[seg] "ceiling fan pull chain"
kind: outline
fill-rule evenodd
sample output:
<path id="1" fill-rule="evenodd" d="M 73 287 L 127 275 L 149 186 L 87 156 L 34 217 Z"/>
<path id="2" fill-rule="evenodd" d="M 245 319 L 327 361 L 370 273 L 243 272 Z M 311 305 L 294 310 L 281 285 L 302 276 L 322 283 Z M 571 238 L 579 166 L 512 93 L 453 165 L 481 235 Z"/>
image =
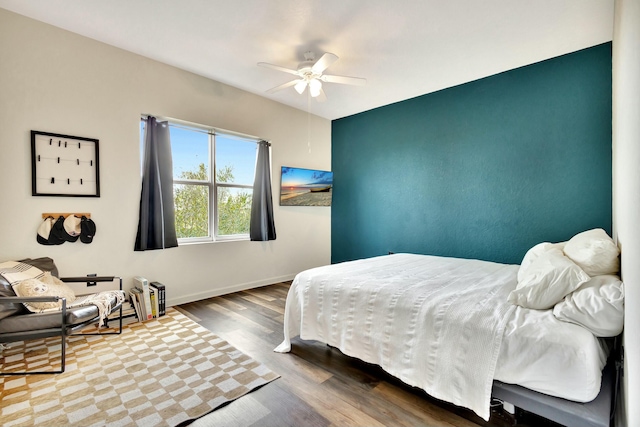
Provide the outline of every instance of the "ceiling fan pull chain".
<path id="1" fill-rule="evenodd" d="M 309 91 L 307 91 L 307 108 L 308 124 L 307 128 L 308 134 L 308 153 L 311 154 L 310 132 L 310 102 L 311 96 Z"/>

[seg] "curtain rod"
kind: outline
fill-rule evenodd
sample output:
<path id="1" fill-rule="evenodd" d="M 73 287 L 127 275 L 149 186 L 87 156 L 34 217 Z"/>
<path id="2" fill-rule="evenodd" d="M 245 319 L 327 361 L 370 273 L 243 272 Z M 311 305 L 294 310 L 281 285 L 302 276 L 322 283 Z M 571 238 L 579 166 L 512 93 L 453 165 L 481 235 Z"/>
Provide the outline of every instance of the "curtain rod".
<path id="1" fill-rule="evenodd" d="M 216 135 L 216 131 L 222 134 L 227 134 L 231 136 L 235 136 L 246 139 L 254 139 L 259 141 L 263 141 L 267 142 L 269 146 L 271 146 L 271 142 L 265 139 L 256 136 L 244 134 L 237 132 L 220 129 L 213 128 L 213 127 L 208 130 L 203 129 L 197 125 L 189 126 L 188 122 L 176 119 L 172 119 L 145 114 L 141 116 L 141 121 L 146 122 L 148 116 L 156 117 L 156 119 L 169 122 L 169 126 L 181 129 L 193 131 L 207 134 Z M 186 124 L 177 123 L 177 122 L 188 123 Z M 245 141 L 248 142 L 254 142 L 252 141 Z"/>

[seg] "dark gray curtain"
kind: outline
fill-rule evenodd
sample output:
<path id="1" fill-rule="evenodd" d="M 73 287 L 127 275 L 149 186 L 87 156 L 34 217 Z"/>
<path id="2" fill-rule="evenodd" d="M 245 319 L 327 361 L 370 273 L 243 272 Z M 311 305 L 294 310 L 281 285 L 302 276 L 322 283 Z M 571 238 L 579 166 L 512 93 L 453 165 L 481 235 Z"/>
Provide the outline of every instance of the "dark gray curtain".
<path id="1" fill-rule="evenodd" d="M 252 200 L 250 227 L 250 241 L 267 241 L 276 239 L 276 232 L 273 217 L 273 211 L 270 166 L 269 143 L 261 140 L 258 144 L 257 158 Z"/>
<path id="2" fill-rule="evenodd" d="M 134 250 L 139 251 L 170 248 L 178 246 L 175 228 L 175 217 L 173 195 L 173 175 L 169 125 L 168 122 L 157 122 L 155 117 L 149 116 L 145 125 L 143 171 L 138 230 Z"/>

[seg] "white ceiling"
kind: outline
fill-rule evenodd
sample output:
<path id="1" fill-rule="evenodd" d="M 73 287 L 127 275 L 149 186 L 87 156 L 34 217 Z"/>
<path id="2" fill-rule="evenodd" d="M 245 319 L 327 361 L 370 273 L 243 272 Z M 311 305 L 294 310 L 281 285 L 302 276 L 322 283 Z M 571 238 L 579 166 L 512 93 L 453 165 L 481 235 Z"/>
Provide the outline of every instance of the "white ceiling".
<path id="1" fill-rule="evenodd" d="M 613 31 L 613 0 L 229 0 L 0 0 L 0 7 L 268 98 L 304 110 L 328 119 L 336 119 L 609 41 Z M 291 75 L 256 66 L 256 62 L 267 62 L 295 69 L 307 49 L 316 52 L 316 59 L 324 52 L 332 52 L 340 58 L 325 73 L 367 78 L 367 85 L 362 87 L 325 83 L 326 103 L 309 102 L 307 94 L 298 95 L 292 87 L 271 95 L 264 92 L 289 80 Z"/>

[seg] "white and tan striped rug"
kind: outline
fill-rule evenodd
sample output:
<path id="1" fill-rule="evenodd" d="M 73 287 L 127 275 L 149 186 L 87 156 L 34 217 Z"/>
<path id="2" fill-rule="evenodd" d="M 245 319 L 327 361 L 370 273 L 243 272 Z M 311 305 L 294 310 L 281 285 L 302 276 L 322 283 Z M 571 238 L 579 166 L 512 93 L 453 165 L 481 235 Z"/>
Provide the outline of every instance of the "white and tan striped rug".
<path id="1" fill-rule="evenodd" d="M 110 425 L 173 426 L 198 418 L 235 399 L 277 378 L 277 374 L 234 348 L 223 340 L 172 308 L 161 318 L 125 326 L 121 335 L 101 336 L 73 336 L 68 339 L 66 373 L 56 375 L 0 376 L 0 419 L 3 426 L 26 425 L 51 426 L 106 426 Z M 50 364 L 59 369 L 59 340 L 50 338 L 14 344 L 8 349 L 3 350 L 0 365 L 3 372 L 48 369 Z"/>

